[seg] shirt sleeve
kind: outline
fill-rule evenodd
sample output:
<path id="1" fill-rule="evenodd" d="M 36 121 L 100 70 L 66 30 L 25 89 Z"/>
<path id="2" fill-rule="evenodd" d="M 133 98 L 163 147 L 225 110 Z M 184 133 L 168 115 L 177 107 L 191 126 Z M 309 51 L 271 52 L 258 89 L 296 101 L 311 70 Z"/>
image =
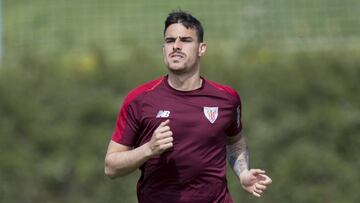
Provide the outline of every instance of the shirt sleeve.
<path id="1" fill-rule="evenodd" d="M 139 115 L 138 111 L 139 109 L 137 106 L 135 101 L 130 98 L 130 96 L 128 96 L 125 100 L 118 114 L 118 115 L 114 131 L 112 136 L 112 140 L 120 144 L 126 145 L 132 147 L 134 146 L 136 142 L 138 137 L 139 123 Z"/>
<path id="2" fill-rule="evenodd" d="M 229 136 L 234 136 L 240 133 L 242 129 L 242 125 L 241 106 L 241 100 L 239 96 L 236 91 L 234 91 L 233 104 L 233 112 L 230 126 L 229 127 L 226 131 L 226 134 Z"/>

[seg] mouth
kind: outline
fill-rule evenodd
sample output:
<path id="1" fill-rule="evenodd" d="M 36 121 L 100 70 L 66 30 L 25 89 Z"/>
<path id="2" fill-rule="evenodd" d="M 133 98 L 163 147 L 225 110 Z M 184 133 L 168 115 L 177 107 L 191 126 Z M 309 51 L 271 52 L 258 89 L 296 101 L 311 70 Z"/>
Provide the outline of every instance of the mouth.
<path id="1" fill-rule="evenodd" d="M 181 59 L 185 57 L 185 55 L 181 53 L 174 53 L 170 55 L 170 59 L 171 58 Z"/>

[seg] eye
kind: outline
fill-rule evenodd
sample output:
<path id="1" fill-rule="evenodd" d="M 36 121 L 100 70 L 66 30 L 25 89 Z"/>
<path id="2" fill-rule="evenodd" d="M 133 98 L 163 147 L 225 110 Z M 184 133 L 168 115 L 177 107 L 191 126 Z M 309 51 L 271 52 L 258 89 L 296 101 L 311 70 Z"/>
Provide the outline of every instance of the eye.
<path id="1" fill-rule="evenodd" d="M 165 43 L 172 43 L 176 40 L 173 38 L 166 38 L 165 41 Z"/>
<path id="2" fill-rule="evenodd" d="M 188 37 L 190 38 L 187 37 L 185 38 L 181 38 L 181 41 L 184 42 L 192 42 L 193 41 L 192 38 Z"/>

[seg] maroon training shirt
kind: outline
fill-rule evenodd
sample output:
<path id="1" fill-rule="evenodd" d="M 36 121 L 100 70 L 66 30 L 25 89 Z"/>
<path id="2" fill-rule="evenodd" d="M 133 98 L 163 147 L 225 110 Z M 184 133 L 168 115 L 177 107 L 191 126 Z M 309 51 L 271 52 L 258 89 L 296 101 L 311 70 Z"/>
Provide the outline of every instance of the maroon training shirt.
<path id="1" fill-rule="evenodd" d="M 154 131 L 163 120 L 170 119 L 169 127 L 173 133 L 173 147 L 162 154 L 150 159 L 140 167 L 141 173 L 137 190 L 139 203 L 167 203 L 188 202 L 205 203 L 222 202 L 227 203 L 232 202 L 227 186 L 226 175 L 226 144 L 227 136 L 233 136 L 239 133 L 242 127 L 240 116 L 240 99 L 236 91 L 229 87 L 218 84 L 203 78 L 202 88 L 191 91 L 177 91 L 167 83 L 167 75 L 158 79 L 139 86 L 128 94 L 119 113 L 112 140 L 118 143 L 136 148 L 149 141 Z"/>

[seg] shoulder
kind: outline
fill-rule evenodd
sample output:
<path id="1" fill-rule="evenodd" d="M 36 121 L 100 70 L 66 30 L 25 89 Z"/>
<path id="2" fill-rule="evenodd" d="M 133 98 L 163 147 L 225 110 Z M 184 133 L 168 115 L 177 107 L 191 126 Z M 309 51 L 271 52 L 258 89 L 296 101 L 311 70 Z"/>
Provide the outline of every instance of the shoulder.
<path id="1" fill-rule="evenodd" d="M 140 85 L 129 92 L 126 97 L 124 103 L 129 104 L 131 103 L 142 95 L 148 92 L 153 90 L 160 84 L 161 84 L 164 79 L 164 77 L 161 77 L 156 79 L 145 83 Z"/>
<path id="2" fill-rule="evenodd" d="M 209 84 L 218 90 L 221 91 L 225 92 L 235 99 L 238 100 L 240 100 L 240 97 L 236 90 L 229 86 L 220 84 L 216 82 L 206 79 L 206 80 L 208 83 Z"/>

